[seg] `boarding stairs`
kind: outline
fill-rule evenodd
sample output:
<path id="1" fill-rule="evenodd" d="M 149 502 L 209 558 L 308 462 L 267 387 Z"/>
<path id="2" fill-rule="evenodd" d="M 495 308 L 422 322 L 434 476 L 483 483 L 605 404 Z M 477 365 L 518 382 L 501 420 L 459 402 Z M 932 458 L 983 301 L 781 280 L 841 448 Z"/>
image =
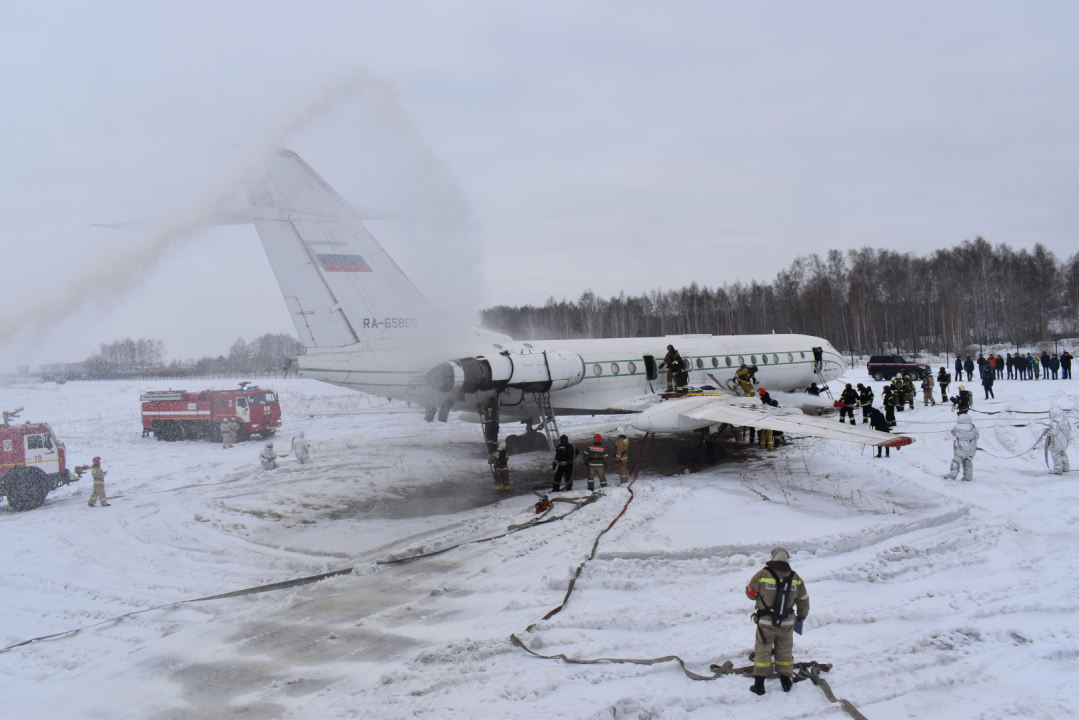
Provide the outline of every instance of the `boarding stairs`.
<path id="1" fill-rule="evenodd" d="M 557 447 L 560 435 L 555 415 L 551 405 L 549 393 L 534 393 L 533 398 L 540 410 L 540 421 L 549 443 L 549 447 L 553 449 Z"/>

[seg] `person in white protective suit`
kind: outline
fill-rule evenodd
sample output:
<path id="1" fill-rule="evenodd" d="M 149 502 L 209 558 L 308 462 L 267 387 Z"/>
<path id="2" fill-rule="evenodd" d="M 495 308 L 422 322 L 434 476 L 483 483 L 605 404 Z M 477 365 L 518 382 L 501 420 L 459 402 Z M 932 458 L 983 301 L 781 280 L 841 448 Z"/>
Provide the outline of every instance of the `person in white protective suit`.
<path id="1" fill-rule="evenodd" d="M 304 464 L 307 462 L 309 453 L 309 445 L 305 438 L 305 434 L 302 430 L 298 435 L 299 436 L 293 438 L 293 452 L 297 460 L 300 464 Z"/>
<path id="2" fill-rule="evenodd" d="M 1048 440 L 1048 448 L 1053 460 L 1053 473 L 1057 475 L 1070 471 L 1069 459 L 1066 453 L 1071 437 L 1071 427 L 1062 410 L 1054 407 L 1050 412 L 1050 424 L 1047 432 Z"/>
<path id="3" fill-rule="evenodd" d="M 273 442 L 268 442 L 258 456 L 264 469 L 269 470 L 276 469 L 278 466 L 276 460 L 277 456 L 273 448 Z"/>
<path id="4" fill-rule="evenodd" d="M 958 418 L 956 427 L 951 431 L 955 439 L 953 444 L 954 454 L 950 471 L 944 478 L 950 480 L 957 479 L 961 466 L 963 471 L 962 481 L 973 481 L 973 460 L 977 447 L 979 433 L 968 414 L 962 414 Z"/>

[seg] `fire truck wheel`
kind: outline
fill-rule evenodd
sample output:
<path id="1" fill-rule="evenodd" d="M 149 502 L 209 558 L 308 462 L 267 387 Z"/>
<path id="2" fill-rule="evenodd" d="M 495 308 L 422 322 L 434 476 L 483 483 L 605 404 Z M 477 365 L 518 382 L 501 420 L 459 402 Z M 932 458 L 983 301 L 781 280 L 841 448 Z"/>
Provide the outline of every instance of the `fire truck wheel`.
<path id="1" fill-rule="evenodd" d="M 10 487 L 7 498 L 8 504 L 13 510 L 21 512 L 33 509 L 42 505 L 48 493 L 47 483 L 45 473 L 38 468 L 16 467 L 9 474 Z"/>
<path id="2" fill-rule="evenodd" d="M 242 426 L 237 429 L 236 436 L 236 442 L 245 442 L 249 437 L 249 436 L 245 429 Z"/>
<path id="3" fill-rule="evenodd" d="M 172 421 L 167 421 L 162 424 L 160 430 L 160 437 L 167 442 L 175 442 L 183 439 L 183 432 L 179 423 Z"/>
<path id="4" fill-rule="evenodd" d="M 263 439 L 267 439 L 274 436 L 276 432 L 276 429 L 265 429 L 260 432 L 260 434 Z"/>

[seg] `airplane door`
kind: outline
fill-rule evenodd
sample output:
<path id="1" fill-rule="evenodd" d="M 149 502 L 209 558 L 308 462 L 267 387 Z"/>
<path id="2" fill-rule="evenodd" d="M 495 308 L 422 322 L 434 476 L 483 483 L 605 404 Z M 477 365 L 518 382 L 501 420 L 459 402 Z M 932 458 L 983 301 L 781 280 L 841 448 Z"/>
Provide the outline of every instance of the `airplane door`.
<path id="1" fill-rule="evenodd" d="M 646 379 L 649 381 L 657 380 L 658 374 L 656 362 L 654 356 L 650 355 L 644 355 L 643 358 L 646 371 Z"/>

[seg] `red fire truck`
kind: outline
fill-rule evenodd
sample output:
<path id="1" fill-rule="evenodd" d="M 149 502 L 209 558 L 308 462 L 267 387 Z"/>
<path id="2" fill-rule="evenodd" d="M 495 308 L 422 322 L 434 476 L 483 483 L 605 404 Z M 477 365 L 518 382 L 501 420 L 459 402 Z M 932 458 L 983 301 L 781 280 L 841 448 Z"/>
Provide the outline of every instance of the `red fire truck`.
<path id="1" fill-rule="evenodd" d="M 13 509 L 20 512 L 36 508 L 43 504 L 49 492 L 80 478 L 67 471 L 65 446 L 57 440 L 50 426 L 46 423 L 34 423 L 10 424 L 10 420 L 15 419 L 22 408 L 11 412 L 3 411 L 3 423 L 0 428 L 0 495 L 6 497 L 8 505 Z"/>
<path id="2" fill-rule="evenodd" d="M 175 441 L 205 437 L 217 442 L 221 441 L 220 424 L 231 417 L 240 424 L 236 439 L 241 442 L 254 433 L 268 439 L 281 424 L 279 399 L 275 392 L 242 382 L 238 390 L 205 390 L 197 393 L 180 390 L 152 391 L 141 394 L 143 437 L 153 434 L 158 440 Z"/>

